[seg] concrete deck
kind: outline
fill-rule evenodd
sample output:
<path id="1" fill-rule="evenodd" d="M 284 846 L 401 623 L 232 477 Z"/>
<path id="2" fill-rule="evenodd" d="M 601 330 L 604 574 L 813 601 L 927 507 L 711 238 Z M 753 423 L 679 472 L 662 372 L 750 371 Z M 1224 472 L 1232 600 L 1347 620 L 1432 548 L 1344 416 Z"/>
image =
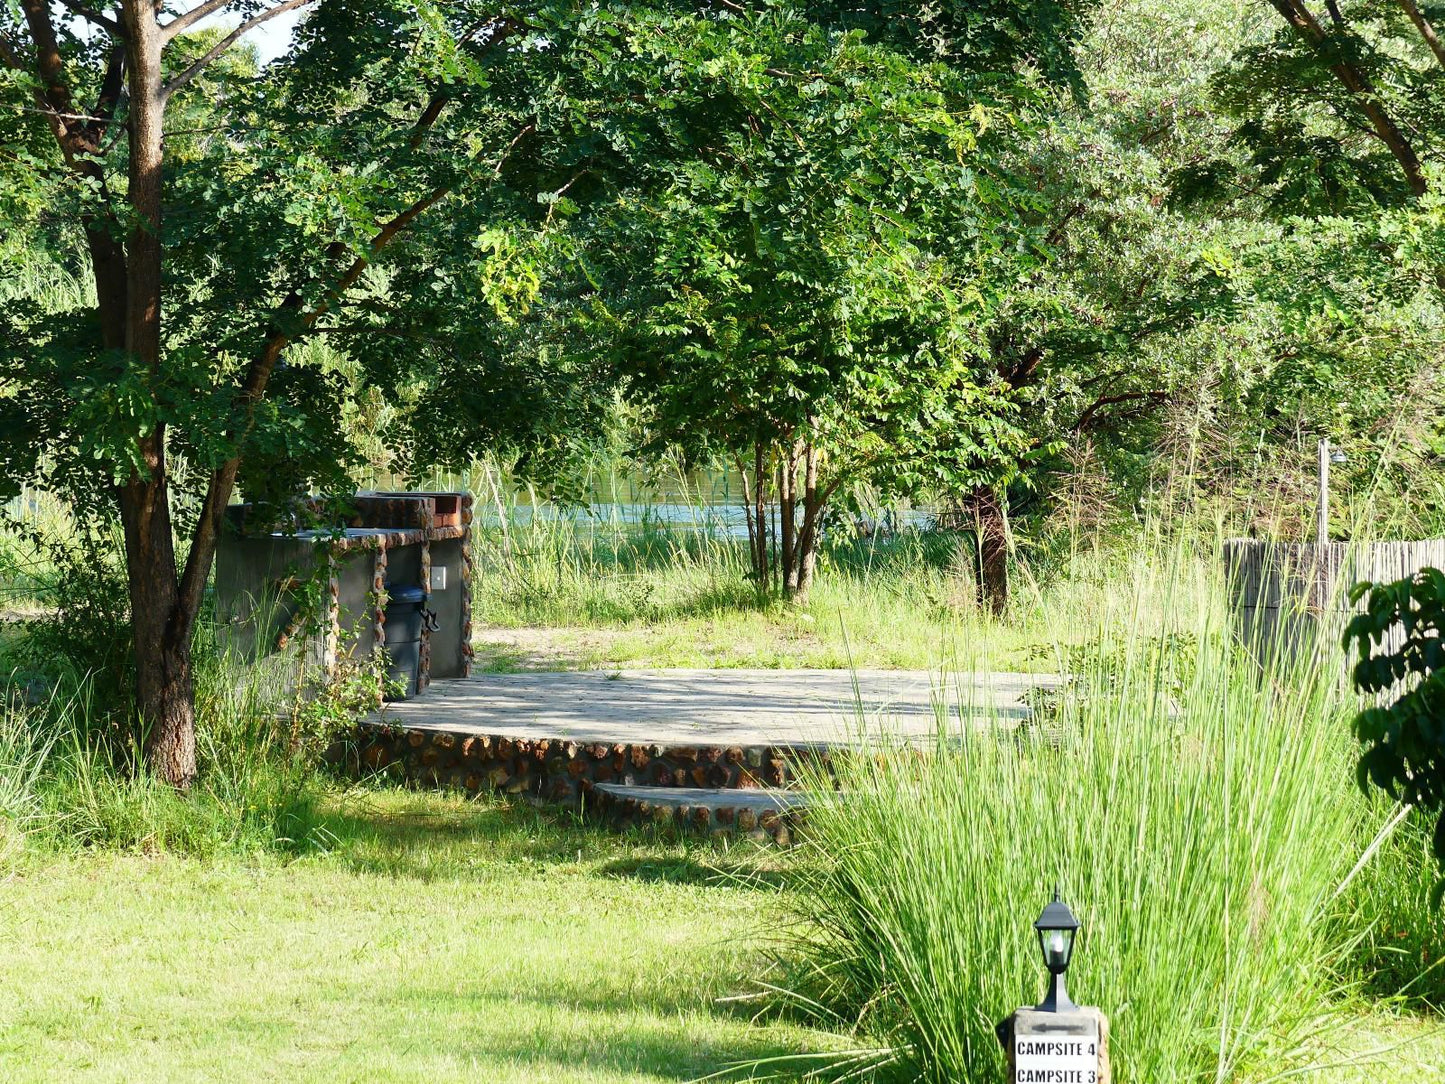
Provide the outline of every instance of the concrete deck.
<path id="1" fill-rule="evenodd" d="M 935 733 L 941 717 L 956 725 L 964 717 L 990 723 L 1022 721 L 1029 714 L 1021 699 L 1030 688 L 1056 686 L 1057 679 L 1047 675 L 894 671 L 679 669 L 667 670 L 540 672 L 476 675 L 471 678 L 435 681 L 421 698 L 387 705 L 377 720 L 413 730 L 439 730 L 532 739 L 563 739 L 577 742 L 728 746 L 842 744 L 858 737 L 861 725 L 869 735 L 919 739 Z"/>

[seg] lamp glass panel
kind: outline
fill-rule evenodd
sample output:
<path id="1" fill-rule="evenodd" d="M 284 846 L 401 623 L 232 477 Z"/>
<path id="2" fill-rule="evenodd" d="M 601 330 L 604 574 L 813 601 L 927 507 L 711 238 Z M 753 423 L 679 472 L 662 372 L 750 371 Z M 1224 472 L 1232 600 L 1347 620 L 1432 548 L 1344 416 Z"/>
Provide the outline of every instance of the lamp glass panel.
<path id="1" fill-rule="evenodd" d="M 1046 965 L 1051 968 L 1066 968 L 1071 956 L 1075 931 L 1063 929 L 1049 929 L 1039 931 Z"/>

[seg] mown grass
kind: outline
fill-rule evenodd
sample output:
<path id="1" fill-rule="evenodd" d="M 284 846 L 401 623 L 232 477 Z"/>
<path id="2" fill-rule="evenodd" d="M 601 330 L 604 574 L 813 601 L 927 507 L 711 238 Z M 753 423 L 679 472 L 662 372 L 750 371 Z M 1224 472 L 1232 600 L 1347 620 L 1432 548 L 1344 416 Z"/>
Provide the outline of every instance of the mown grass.
<path id="1" fill-rule="evenodd" d="M 1078 550 L 1026 569 L 1017 577 L 1011 620 L 1001 623 L 983 615 L 975 605 L 970 546 L 965 536 L 945 531 L 910 531 L 875 539 L 842 537 L 825 546 L 818 580 L 804 606 L 789 604 L 748 580 L 745 542 L 705 535 L 685 526 L 629 525 L 527 517 L 478 531 L 474 613 L 481 664 L 492 669 L 633 667 L 860 668 L 928 669 L 965 660 L 988 668 L 1030 671 L 1053 667 L 1048 647 L 1085 641 L 1119 554 L 1095 548 Z M 545 638 L 525 637 L 519 649 L 513 630 L 548 630 Z"/>
<path id="2" fill-rule="evenodd" d="M 753 1022 L 752 1005 L 718 1000 L 750 990 L 799 908 L 798 875 L 811 857 L 611 835 L 511 802 L 381 789 L 333 796 L 324 809 L 332 834 L 329 849 L 291 860 L 266 854 L 199 859 L 180 855 L 30 849 L 0 877 L 0 937 L 7 962 L 0 980 L 0 1076 L 7 1081 L 326 1081 L 671 1082 L 692 1080 L 738 1063 L 847 1049 L 856 1038 L 815 1029 L 788 1015 Z M 1445 1036 L 1437 1021 L 1359 1006 L 1314 1039 L 1320 1065 L 1342 1063 L 1307 1079 L 1333 1084 L 1427 1084 L 1445 1063 Z"/>
<path id="3" fill-rule="evenodd" d="M 16 1081 L 364 1080 L 369 1081 L 684 1081 L 742 1059 L 813 1048 L 835 1041 L 792 1024 L 754 1025 L 716 1000 L 744 986 L 757 964 L 761 940 L 786 908 L 781 890 L 748 857 L 640 839 L 624 840 L 508 804 L 384 790 L 348 796 L 330 807 L 331 849 L 288 863 L 260 857 L 242 862 L 107 853 L 61 858 L 32 856 L 0 883 L 0 932 L 6 956 L 0 1012 L 0 1078 Z"/>
<path id="4" fill-rule="evenodd" d="M 413 794 L 333 779 L 289 748 L 266 691 L 220 656 L 202 654 L 202 780 L 187 796 L 148 781 L 71 674 L 66 698 L 6 714 L 0 749 L 0 921 L 10 963 L 0 1017 L 0 1078 L 24 1080 L 689 1080 L 743 1060 L 802 1073 L 843 1048 L 892 1049 L 906 1079 L 988 1080 L 998 1067 L 991 1023 L 1039 993 L 1028 923 L 1051 879 L 1061 877 L 1087 921 L 1074 992 L 1115 1015 L 1118 1080 L 1226 1079 L 1258 1084 L 1301 1069 L 1326 1082 L 1437 1080 L 1445 1063 L 1439 1018 L 1403 1010 L 1442 1001 L 1440 915 L 1426 906 L 1434 871 L 1416 826 L 1404 823 L 1338 897 L 1335 890 L 1388 811 L 1353 791 L 1346 705 L 1308 674 L 1250 677 L 1220 622 L 1214 548 L 1139 538 L 1110 548 L 1079 546 L 1020 568 L 1013 611 L 1002 624 L 975 613 L 965 548 L 944 533 L 835 542 L 806 609 L 761 597 L 744 578 L 740 547 L 655 523 L 604 529 L 517 522 L 484 531 L 477 611 L 499 628 L 565 623 L 571 632 L 544 632 L 552 665 L 931 666 L 1053 669 L 1081 679 L 1058 709 L 1070 741 L 1025 737 L 1022 746 L 972 743 L 940 751 L 927 770 L 870 760 L 847 783 L 862 801 L 821 817 L 817 846 L 785 855 L 607 834 L 505 802 Z M 770 1014 L 761 1024 L 717 997 L 781 978 L 776 958 L 800 959 L 777 939 L 801 931 L 813 978 L 800 988 L 833 1015 Z M 1162 1006 L 1190 1031 L 1182 1047 L 1166 1045 Z M 519 639 L 496 665 L 536 665 Z"/>

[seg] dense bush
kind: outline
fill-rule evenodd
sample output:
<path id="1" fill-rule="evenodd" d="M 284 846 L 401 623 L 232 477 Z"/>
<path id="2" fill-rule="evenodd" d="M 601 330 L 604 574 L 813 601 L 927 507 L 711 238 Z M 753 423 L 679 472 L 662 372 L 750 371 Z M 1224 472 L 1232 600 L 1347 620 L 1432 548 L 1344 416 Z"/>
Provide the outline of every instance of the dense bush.
<path id="1" fill-rule="evenodd" d="M 1445 571 L 1429 568 L 1391 583 L 1358 584 L 1352 592 L 1353 601 L 1368 600 L 1365 611 L 1350 620 L 1344 641 L 1359 653 L 1353 672 L 1356 688 L 1377 701 L 1356 716 L 1356 733 L 1366 748 L 1359 761 L 1359 780 L 1386 791 L 1392 798 L 1436 815 L 1433 845 L 1435 857 L 1445 867 Z M 1437 903 L 1445 892 L 1444 880 L 1436 891 Z"/>

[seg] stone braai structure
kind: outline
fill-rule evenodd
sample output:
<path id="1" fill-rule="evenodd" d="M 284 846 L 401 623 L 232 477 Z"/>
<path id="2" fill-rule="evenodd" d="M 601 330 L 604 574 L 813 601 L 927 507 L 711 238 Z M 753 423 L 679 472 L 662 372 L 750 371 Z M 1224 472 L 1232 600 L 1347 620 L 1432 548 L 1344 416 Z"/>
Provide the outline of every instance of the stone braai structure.
<path id="1" fill-rule="evenodd" d="M 433 678 L 462 678 L 470 674 L 473 658 L 471 619 L 471 528 L 473 500 L 468 493 L 358 493 L 350 502 L 349 518 L 322 529 L 283 530 L 261 522 L 257 508 L 241 504 L 227 509 L 227 527 L 218 546 L 216 580 L 217 618 L 231 647 L 250 660 L 274 659 L 304 635 L 307 663 L 329 672 L 335 668 L 342 653 L 381 652 L 385 642 L 387 586 L 421 587 L 427 608 L 437 614 L 436 629 L 422 627 L 417 692 L 424 691 Z M 323 587 L 319 613 L 307 603 L 308 584 L 315 578 Z M 305 511 L 313 518 L 321 511 L 313 504 Z"/>

